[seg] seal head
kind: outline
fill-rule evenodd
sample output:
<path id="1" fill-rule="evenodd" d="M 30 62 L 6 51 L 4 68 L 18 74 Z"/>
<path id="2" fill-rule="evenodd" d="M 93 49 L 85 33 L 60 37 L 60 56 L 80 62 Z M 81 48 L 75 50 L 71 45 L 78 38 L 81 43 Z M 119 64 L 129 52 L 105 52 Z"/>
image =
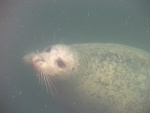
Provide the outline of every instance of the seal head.
<path id="1" fill-rule="evenodd" d="M 45 75 L 55 76 L 56 77 L 55 75 L 57 75 L 60 80 L 60 78 L 62 79 L 67 78 L 66 76 L 70 75 L 74 71 L 77 64 L 77 58 L 74 54 L 69 46 L 60 45 L 56 45 L 54 46 L 50 46 L 45 49 L 40 53 L 32 53 L 28 55 L 27 55 L 23 58 L 26 63 L 28 63 L 32 64 L 33 68 L 40 74 Z"/>

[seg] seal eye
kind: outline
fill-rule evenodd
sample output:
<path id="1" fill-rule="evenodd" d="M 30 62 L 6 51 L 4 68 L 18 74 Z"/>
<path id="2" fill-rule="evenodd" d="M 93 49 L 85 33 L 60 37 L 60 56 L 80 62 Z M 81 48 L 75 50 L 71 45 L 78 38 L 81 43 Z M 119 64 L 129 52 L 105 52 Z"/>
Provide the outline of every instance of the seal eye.
<path id="1" fill-rule="evenodd" d="M 65 68 L 66 66 L 62 59 L 60 58 L 58 58 L 56 62 L 59 67 L 61 68 Z"/>
<path id="2" fill-rule="evenodd" d="M 51 51 L 51 47 L 49 47 L 44 50 L 46 52 L 50 52 Z"/>

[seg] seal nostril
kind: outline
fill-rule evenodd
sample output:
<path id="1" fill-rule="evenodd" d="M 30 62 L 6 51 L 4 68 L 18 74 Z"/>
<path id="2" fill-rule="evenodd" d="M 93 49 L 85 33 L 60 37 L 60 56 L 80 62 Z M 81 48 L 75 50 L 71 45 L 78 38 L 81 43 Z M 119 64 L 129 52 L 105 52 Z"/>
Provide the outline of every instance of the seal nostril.
<path id="1" fill-rule="evenodd" d="M 44 62 L 44 60 L 42 59 L 37 59 L 36 63 L 37 62 Z"/>
<path id="2" fill-rule="evenodd" d="M 36 59 L 35 62 L 43 62 L 43 60 L 41 59 Z"/>
<path id="3" fill-rule="evenodd" d="M 38 57 L 34 59 L 33 58 L 33 62 L 37 63 L 40 62 L 44 62 L 44 59 L 42 57 Z"/>

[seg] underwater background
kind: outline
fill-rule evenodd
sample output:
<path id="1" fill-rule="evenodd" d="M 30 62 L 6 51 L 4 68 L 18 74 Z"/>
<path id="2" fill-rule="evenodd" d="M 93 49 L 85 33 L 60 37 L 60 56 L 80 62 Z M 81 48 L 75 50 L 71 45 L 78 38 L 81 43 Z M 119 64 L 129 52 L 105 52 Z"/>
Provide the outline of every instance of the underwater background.
<path id="1" fill-rule="evenodd" d="M 129 45 L 150 52 L 150 0 L 1 0 L 0 3 L 0 113 L 65 113 L 62 107 L 56 102 L 54 100 L 51 95 L 46 92 L 46 90 L 42 89 L 35 72 L 31 68 L 23 64 L 22 58 L 26 53 L 38 50 L 41 50 L 50 45 L 61 43 L 63 44 L 86 43 L 94 42 L 101 43 L 117 43 Z"/>

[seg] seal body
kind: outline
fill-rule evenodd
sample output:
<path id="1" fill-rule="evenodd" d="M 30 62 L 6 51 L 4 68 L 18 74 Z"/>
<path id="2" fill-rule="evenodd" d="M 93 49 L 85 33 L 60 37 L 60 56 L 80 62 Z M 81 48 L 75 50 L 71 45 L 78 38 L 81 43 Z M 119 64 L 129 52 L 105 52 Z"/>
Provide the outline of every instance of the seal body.
<path id="1" fill-rule="evenodd" d="M 88 44 L 61 45 L 56 45 L 46 48 L 42 52 L 34 54 L 26 55 L 24 58 L 25 61 L 33 65 L 34 69 L 39 73 L 40 79 L 42 81 L 44 81 L 45 86 L 50 89 L 52 93 L 54 98 L 70 113 L 150 113 L 150 54 L 142 50 L 138 49 L 128 46 L 117 44 L 86 43 Z"/>

